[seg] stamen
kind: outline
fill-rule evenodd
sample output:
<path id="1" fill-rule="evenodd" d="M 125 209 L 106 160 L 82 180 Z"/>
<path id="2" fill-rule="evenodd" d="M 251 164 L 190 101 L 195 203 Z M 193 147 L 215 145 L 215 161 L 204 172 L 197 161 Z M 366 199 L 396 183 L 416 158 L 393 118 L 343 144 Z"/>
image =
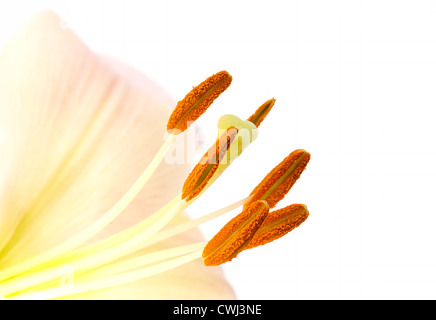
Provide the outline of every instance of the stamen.
<path id="1" fill-rule="evenodd" d="M 231 220 L 208 242 L 203 251 L 202 257 L 203 257 L 205 266 L 214 266 L 222 264 L 235 258 L 244 248 L 252 238 L 268 214 L 269 207 L 266 201 L 256 201 L 246 208 L 237 216 Z"/>
<path id="2" fill-rule="evenodd" d="M 176 134 L 180 133 L 186 130 L 189 124 L 188 122 L 192 122 L 199 118 L 220 94 L 228 88 L 232 81 L 231 75 L 226 71 L 222 71 L 213 75 L 194 88 L 181 100 L 178 103 L 169 119 L 167 126 L 167 130 L 169 133 Z"/>
<path id="3" fill-rule="evenodd" d="M 266 244 L 283 236 L 303 223 L 309 215 L 307 207 L 302 204 L 293 204 L 286 207 L 269 213 L 260 227 L 251 240 L 244 249 L 249 249 L 257 246 Z"/>
<path id="4" fill-rule="evenodd" d="M 182 191 L 182 199 L 189 201 L 199 195 L 204 189 L 217 170 L 220 164 L 224 158 L 238 132 L 238 131 L 235 127 L 231 127 L 226 130 L 226 132 L 219 137 L 215 143 L 201 159 L 191 172 L 185 182 Z"/>
<path id="5" fill-rule="evenodd" d="M 266 200 L 271 208 L 272 208 L 284 197 L 294 184 L 297 181 L 307 165 L 310 159 L 310 154 L 304 150 L 298 149 L 289 154 L 283 161 L 272 170 L 269 173 L 257 186 L 251 193 L 252 199 L 245 204 L 245 207 L 257 200 Z"/>
<path id="6" fill-rule="evenodd" d="M 256 110 L 254 114 L 250 116 L 247 120 L 251 122 L 257 126 L 255 127 L 258 127 L 268 114 L 274 105 L 276 100 L 276 99 L 273 98 L 267 101 Z"/>
<path id="7" fill-rule="evenodd" d="M 179 101 L 168 122 L 167 127 L 170 137 L 163 145 L 155 157 L 135 183 L 131 187 L 112 207 L 95 222 L 68 240 L 34 257 L 0 271 L 0 297 L 25 298 L 58 298 L 128 283 L 172 269 L 202 257 L 206 266 L 216 266 L 231 260 L 244 250 L 268 243 L 285 235 L 306 220 L 309 214 L 305 205 L 297 204 L 269 213 L 270 208 L 274 207 L 285 195 L 299 178 L 310 159 L 310 154 L 304 150 L 295 150 L 268 174 L 248 197 L 228 206 L 197 219 L 164 229 L 174 217 L 182 212 L 219 177 L 230 164 L 258 135 L 257 129 L 275 104 L 274 98 L 267 101 L 251 116 L 245 121 L 233 115 L 224 115 L 217 126 L 225 131 L 208 151 L 194 168 L 186 180 L 181 193 L 166 205 L 140 222 L 114 235 L 94 243 L 80 247 L 110 223 L 125 210 L 141 190 L 156 169 L 178 133 L 185 131 L 191 122 L 199 118 L 220 94 L 226 90 L 233 80 L 227 71 L 222 71 L 205 80 Z M 244 203 L 242 212 L 226 224 L 208 243 L 200 242 L 189 245 L 157 251 L 137 256 L 138 251 L 195 227 L 235 208 Z M 74 271 L 75 279 L 73 287 L 58 286 L 60 276 L 59 269 L 63 266 L 70 266 Z"/>

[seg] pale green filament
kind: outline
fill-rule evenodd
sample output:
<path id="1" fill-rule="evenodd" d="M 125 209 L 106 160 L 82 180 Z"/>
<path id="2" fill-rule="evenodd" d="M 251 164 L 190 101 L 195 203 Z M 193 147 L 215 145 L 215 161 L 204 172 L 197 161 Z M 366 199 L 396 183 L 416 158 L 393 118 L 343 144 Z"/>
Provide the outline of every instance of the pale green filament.
<path id="1" fill-rule="evenodd" d="M 80 284 L 75 284 L 72 286 L 63 286 L 56 288 L 39 291 L 35 293 L 20 295 L 12 298 L 16 299 L 23 299 L 27 300 L 36 299 L 40 300 L 43 299 L 54 299 L 76 294 L 78 294 L 90 291 L 99 290 L 132 282 L 170 270 L 197 259 L 201 257 L 202 250 L 199 250 L 173 259 L 135 270 L 131 272 L 123 273 L 110 277 L 87 282 Z"/>
<path id="2" fill-rule="evenodd" d="M 119 242 L 105 250 L 97 251 L 90 255 L 85 256 L 81 256 L 76 260 L 66 262 L 70 267 L 74 269 L 75 273 L 81 273 L 110 262 L 136 251 L 142 247 L 143 243 L 166 225 L 172 218 L 183 210 L 187 206 L 186 202 L 180 200 L 170 209 L 151 216 L 144 220 L 148 222 L 148 227 L 140 233 L 132 236 L 123 242 Z M 40 280 L 47 281 L 59 277 L 59 271 L 60 265 L 43 268 L 40 272 L 36 272 L 32 275 L 24 275 L 24 279 L 13 279 L 9 282 L 5 282 L 0 288 L 0 295 L 7 295 L 18 287 L 21 289 L 27 287 L 34 285 L 41 282 Z M 20 282 L 19 286 L 16 282 Z"/>
<path id="3" fill-rule="evenodd" d="M 142 268 L 148 265 L 170 259 L 203 249 L 206 243 L 205 241 L 172 248 L 158 251 L 127 259 L 122 260 L 93 270 L 83 274 L 78 274 L 71 265 L 67 265 L 72 272 L 72 277 L 74 280 L 74 284 L 82 284 L 87 282 L 91 282 L 95 280 L 103 280 L 118 274 L 129 272 L 139 268 Z M 58 279 L 53 279 L 53 280 L 32 288 L 24 288 L 25 290 L 18 292 L 20 290 L 18 286 L 15 286 L 14 291 L 19 293 L 12 295 L 12 299 L 20 296 L 30 294 L 36 290 L 37 291 L 46 290 L 50 288 L 56 287 L 60 284 Z M 62 270 L 61 268 L 57 270 Z"/>

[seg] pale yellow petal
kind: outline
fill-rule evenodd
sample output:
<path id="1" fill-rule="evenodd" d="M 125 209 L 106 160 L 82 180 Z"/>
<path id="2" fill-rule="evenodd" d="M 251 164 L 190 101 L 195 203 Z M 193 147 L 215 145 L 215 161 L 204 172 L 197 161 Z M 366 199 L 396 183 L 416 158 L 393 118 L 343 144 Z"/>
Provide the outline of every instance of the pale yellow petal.
<path id="1" fill-rule="evenodd" d="M 35 19 L 11 41 L 0 56 L 0 124 L 3 134 L 3 139 L 7 152 L 2 162 L 1 231 L 3 248 L 1 265 L 6 266 L 40 252 L 70 236 L 107 210 L 126 190 L 145 167 L 162 142 L 162 129 L 156 124 L 164 124 L 169 111 L 156 95 L 146 91 L 143 86 L 118 73 L 87 49 L 71 31 L 63 27 L 58 17 L 46 12 Z M 170 198 L 176 187 L 164 194 Z"/>
<path id="2" fill-rule="evenodd" d="M 0 130 L 1 134 L 0 227 L 0 266 L 5 267 L 39 253 L 69 237 L 100 216 L 118 200 L 144 169 L 164 140 L 165 125 L 171 106 L 155 86 L 147 79 L 129 75 L 129 71 L 93 54 L 71 30 L 65 28 L 57 16 L 48 12 L 38 16 L 14 37 L 3 51 L 0 60 Z M 186 166 L 163 164 L 151 182 L 140 195 L 139 200 L 147 202 L 140 214 L 145 215 L 155 210 L 177 193 L 186 172 Z"/>

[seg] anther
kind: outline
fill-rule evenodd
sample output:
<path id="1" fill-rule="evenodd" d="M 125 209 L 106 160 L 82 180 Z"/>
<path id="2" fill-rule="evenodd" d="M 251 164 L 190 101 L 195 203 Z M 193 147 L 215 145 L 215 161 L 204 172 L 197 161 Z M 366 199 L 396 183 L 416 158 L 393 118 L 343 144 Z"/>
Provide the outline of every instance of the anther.
<path id="1" fill-rule="evenodd" d="M 222 161 L 227 158 L 226 156 L 231 144 L 239 132 L 235 127 L 230 127 L 217 139 L 215 143 L 201 159 L 191 172 L 183 185 L 182 194 L 182 199 L 189 201 L 201 193 L 214 175 Z"/>
<path id="2" fill-rule="evenodd" d="M 273 99 L 268 100 L 257 109 L 254 114 L 250 116 L 247 120 L 251 122 L 258 127 L 268 114 L 274 105 L 276 100 L 277 99 L 271 98 Z"/>
<path id="3" fill-rule="evenodd" d="M 279 238 L 285 235 L 303 223 L 309 215 L 307 207 L 302 204 L 293 204 L 286 207 L 269 213 L 253 237 L 244 249 L 248 249 L 263 245 Z"/>
<path id="4" fill-rule="evenodd" d="M 206 266 L 214 266 L 222 264 L 235 258 L 245 247 L 250 241 L 268 214 L 269 207 L 266 201 L 256 201 L 246 208 L 237 216 L 231 220 L 208 242 L 203 251 L 202 257 Z"/>
<path id="5" fill-rule="evenodd" d="M 298 149 L 289 154 L 282 162 L 269 172 L 267 176 L 261 181 L 251 193 L 251 200 L 244 205 L 247 206 L 251 203 L 258 200 L 266 200 L 271 208 L 272 208 L 284 197 L 294 184 L 297 181 L 307 165 L 310 159 L 310 154 L 304 150 Z"/>
<path id="6" fill-rule="evenodd" d="M 176 134 L 180 133 L 186 130 L 189 124 L 199 118 L 220 94 L 226 90 L 232 81 L 231 75 L 226 71 L 221 71 L 211 76 L 194 88 L 181 100 L 178 103 L 170 117 L 167 126 L 167 130 L 169 133 Z"/>

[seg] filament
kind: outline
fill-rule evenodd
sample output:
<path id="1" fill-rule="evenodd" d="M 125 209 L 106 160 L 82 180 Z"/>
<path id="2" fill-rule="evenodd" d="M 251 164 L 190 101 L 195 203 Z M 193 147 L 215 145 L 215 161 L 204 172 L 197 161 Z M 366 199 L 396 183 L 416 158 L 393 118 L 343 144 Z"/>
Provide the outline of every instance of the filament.
<path id="1" fill-rule="evenodd" d="M 164 142 L 162 146 L 149 165 L 137 180 L 118 202 L 100 218 L 90 226 L 84 230 L 63 243 L 48 250 L 36 256 L 22 262 L 0 271 L 0 281 L 24 272 L 27 272 L 33 268 L 76 247 L 90 239 L 110 223 L 127 207 L 140 191 L 150 178 L 162 160 L 166 152 L 176 137 L 170 134 L 170 138 Z"/>

